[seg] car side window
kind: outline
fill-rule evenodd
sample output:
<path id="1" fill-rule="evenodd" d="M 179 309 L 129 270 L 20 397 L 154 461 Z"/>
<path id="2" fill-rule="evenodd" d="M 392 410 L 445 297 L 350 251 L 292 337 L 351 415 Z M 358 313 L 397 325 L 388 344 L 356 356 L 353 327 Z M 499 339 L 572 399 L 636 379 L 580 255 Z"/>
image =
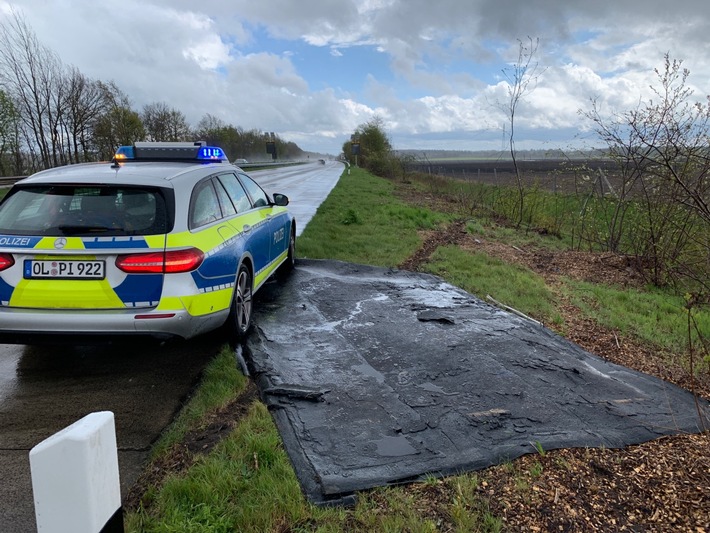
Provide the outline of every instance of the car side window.
<path id="1" fill-rule="evenodd" d="M 255 208 L 268 206 L 270 202 L 267 195 L 259 185 L 251 178 L 245 174 L 239 174 L 239 179 L 246 189 L 252 199 L 253 205 Z"/>
<path id="2" fill-rule="evenodd" d="M 235 215 L 237 211 L 231 199 L 227 192 L 224 188 L 219 180 L 215 180 L 214 184 L 222 211 L 224 217 L 227 217 Z"/>
<path id="3" fill-rule="evenodd" d="M 247 194 L 235 175 L 230 173 L 221 175 L 218 178 L 228 193 L 238 213 L 244 212 L 252 208 L 251 203 Z"/>
<path id="4" fill-rule="evenodd" d="M 205 180 L 196 186 L 192 196 L 192 203 L 190 211 L 190 228 L 196 228 L 210 223 L 222 218 L 222 214 L 216 193 L 211 180 Z"/>

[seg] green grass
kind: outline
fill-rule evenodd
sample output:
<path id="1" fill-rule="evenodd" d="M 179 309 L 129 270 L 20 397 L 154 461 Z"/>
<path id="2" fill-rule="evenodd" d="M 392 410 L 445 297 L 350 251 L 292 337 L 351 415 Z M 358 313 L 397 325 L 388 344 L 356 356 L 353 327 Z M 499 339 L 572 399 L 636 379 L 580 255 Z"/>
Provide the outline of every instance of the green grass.
<path id="1" fill-rule="evenodd" d="M 265 406 L 258 401 L 224 441 L 185 472 L 171 475 L 162 486 L 149 489 L 144 499 L 146 507 L 126 515 L 127 532 L 223 532 L 239 531 L 342 532 L 399 531 L 426 532 L 443 530 L 498 532 L 504 527 L 501 519 L 491 514 L 477 474 L 454 476 L 440 481 L 428 476 L 418 491 L 394 486 L 361 493 L 353 509 L 315 507 L 305 501 L 274 424 Z M 455 216 L 408 205 L 394 198 L 394 184 L 355 167 L 344 175 L 297 241 L 298 257 L 326 258 L 391 267 L 407 259 L 420 246 L 420 231 L 442 227 Z M 553 292 L 538 275 L 527 269 L 451 246 L 438 248 L 423 268 L 483 298 L 490 294 L 495 299 L 545 322 L 561 322 Z M 663 293 L 635 291 L 565 280 L 567 294 L 583 313 L 620 332 L 636 335 L 658 345 L 677 350 L 685 343 L 685 317 L 682 300 Z M 160 458 L 191 429 L 199 427 L 210 413 L 235 397 L 245 388 L 246 379 L 238 372 L 232 351 L 225 348 L 206 369 L 202 383 L 174 424 L 159 441 L 152 456 Z M 463 209 L 455 217 L 468 216 L 467 230 L 472 235 L 525 248 L 560 247 L 565 241 L 530 231 L 519 232 L 493 222 L 491 218 Z M 542 474 L 541 467 L 534 465 L 529 472 L 519 474 L 520 490 L 529 490 L 530 480 Z M 710 333 L 710 319 L 705 312 L 695 315 L 706 338 Z M 420 496 L 434 490 L 437 496 L 421 506 Z M 503 193 L 486 189 L 491 199 L 503 202 Z M 423 183 L 417 185 L 423 193 L 432 194 Z M 530 449 L 544 455 L 541 446 Z"/>
<path id="2" fill-rule="evenodd" d="M 448 506 L 448 513 L 451 517 L 457 531 L 472 531 L 490 533 L 497 533 L 502 531 L 503 521 L 489 512 L 487 505 L 478 495 L 480 488 L 479 478 L 477 474 L 465 474 L 449 478 L 444 482 L 454 496 Z"/>
<path id="3" fill-rule="evenodd" d="M 326 258 L 382 266 L 395 266 L 405 260 L 419 245 L 421 240 L 417 231 L 433 228 L 450 220 L 450 215 L 436 213 L 429 210 L 410 206 L 396 200 L 393 196 L 394 185 L 388 181 L 371 175 L 360 168 L 352 167 L 350 174 L 345 173 L 298 239 L 297 252 L 299 257 L 318 259 Z"/>
<path id="4" fill-rule="evenodd" d="M 622 289 L 614 287 L 571 280 L 566 281 L 570 298 L 584 313 L 603 325 L 627 335 L 632 335 L 649 343 L 677 353 L 687 349 L 688 341 L 687 313 L 683 299 L 658 290 L 641 291 L 634 289 Z M 710 313 L 706 310 L 694 310 L 693 314 L 704 339 L 710 338 Z"/>
<path id="5" fill-rule="evenodd" d="M 189 430 L 198 427 L 202 421 L 205 413 L 220 408 L 237 396 L 245 389 L 248 380 L 237 368 L 234 351 L 226 345 L 213 361 L 209 363 L 203 372 L 201 383 L 190 400 L 175 420 L 162 436 L 152 450 L 152 457 L 163 453 L 175 443 L 180 441 Z"/>
<path id="6" fill-rule="evenodd" d="M 424 270 L 442 277 L 451 283 L 462 288 L 484 300 L 490 295 L 496 300 L 543 322 L 560 322 L 561 318 L 555 308 L 553 295 L 540 276 L 521 266 L 509 264 L 481 253 L 471 253 L 454 246 L 439 247 L 433 255 L 430 261 L 424 266 Z"/>
<path id="7" fill-rule="evenodd" d="M 654 282 L 660 285 L 683 285 L 688 292 L 707 292 L 706 285 L 697 281 L 708 278 L 707 251 L 708 221 L 698 212 L 683 204 L 665 202 L 660 198 L 652 197 L 646 202 L 642 196 L 625 196 L 620 199 L 613 195 L 600 195 L 590 186 L 595 182 L 587 176 L 576 187 L 576 192 L 553 192 L 538 184 L 527 186 L 523 191 L 523 211 L 520 215 L 520 191 L 515 187 L 496 186 L 467 180 L 417 174 L 411 179 L 420 190 L 439 195 L 445 195 L 458 206 L 460 212 L 471 217 L 483 216 L 490 220 L 510 220 L 515 235 L 508 237 L 523 243 L 535 234 L 556 237 L 542 239 L 537 242 L 538 246 L 593 251 L 610 252 L 640 257 L 647 263 L 656 265 Z"/>
<path id="8" fill-rule="evenodd" d="M 269 413 L 264 405 L 257 402 L 237 428 L 210 453 L 194 464 L 184 476 L 170 476 L 156 496 L 149 512 L 141 512 L 131 517 L 130 529 L 148 532 L 192 531 L 196 532 L 273 531 L 286 524 L 296 524 L 310 515 L 311 511 L 301 495 L 299 485 Z"/>
<path id="9" fill-rule="evenodd" d="M 535 231 L 521 231 L 511 227 L 498 224 L 492 221 L 486 221 L 485 219 L 481 222 L 469 224 L 468 232 L 475 233 L 480 232 L 480 227 L 485 224 L 484 230 L 480 234 L 488 239 L 518 247 L 522 249 L 547 249 L 556 251 L 569 249 L 569 244 L 563 240 L 556 237 L 542 234 Z"/>

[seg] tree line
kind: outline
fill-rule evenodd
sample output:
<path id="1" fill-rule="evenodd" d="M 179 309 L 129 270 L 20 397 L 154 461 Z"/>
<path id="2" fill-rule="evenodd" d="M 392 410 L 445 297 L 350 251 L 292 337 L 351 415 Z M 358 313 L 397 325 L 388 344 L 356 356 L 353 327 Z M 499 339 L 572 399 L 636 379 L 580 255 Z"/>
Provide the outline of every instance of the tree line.
<path id="1" fill-rule="evenodd" d="M 178 141 L 201 140 L 221 146 L 231 158 L 266 159 L 265 133 L 255 129 L 247 130 L 227 123 L 212 114 L 205 114 L 195 127 L 191 127 L 182 112 L 161 101 L 151 103 L 138 110 L 133 108 L 129 96 L 120 89 L 116 82 L 91 79 L 74 67 L 64 64 L 56 53 L 42 44 L 22 16 L 14 11 L 0 25 L 0 176 L 26 175 L 47 168 L 68 164 L 111 159 L 117 147 L 137 141 Z M 287 142 L 275 136 L 277 157 L 289 159 L 301 156 L 303 152 L 295 143 Z"/>

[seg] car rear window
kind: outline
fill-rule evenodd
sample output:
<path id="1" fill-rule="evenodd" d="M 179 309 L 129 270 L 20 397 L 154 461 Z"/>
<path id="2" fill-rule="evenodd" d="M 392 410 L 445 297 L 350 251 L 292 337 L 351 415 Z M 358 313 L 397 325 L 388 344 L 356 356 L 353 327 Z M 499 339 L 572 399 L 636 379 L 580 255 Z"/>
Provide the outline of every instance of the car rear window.
<path id="1" fill-rule="evenodd" d="M 16 186 L 0 204 L 0 233 L 23 235 L 68 236 L 104 235 L 109 236 L 136 235 L 154 235 L 168 233 L 173 227 L 172 195 L 159 188 L 112 186 L 58 185 Z"/>

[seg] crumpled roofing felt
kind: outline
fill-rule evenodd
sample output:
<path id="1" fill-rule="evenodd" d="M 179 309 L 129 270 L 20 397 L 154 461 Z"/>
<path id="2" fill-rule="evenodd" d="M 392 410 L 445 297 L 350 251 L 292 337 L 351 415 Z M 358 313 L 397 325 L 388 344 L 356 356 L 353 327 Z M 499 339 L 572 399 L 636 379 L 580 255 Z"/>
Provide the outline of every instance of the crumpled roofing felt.
<path id="1" fill-rule="evenodd" d="M 349 504 L 357 490 L 480 469 L 539 450 L 578 447 L 622 447 L 681 432 L 699 432 L 702 428 L 694 398 L 689 392 L 656 378 L 600 359 L 538 324 L 492 306 L 435 276 L 332 261 L 301 260 L 286 283 L 271 283 L 262 289 L 255 312 L 255 331 L 246 344 L 249 363 L 264 400 L 270 408 L 306 497 L 315 504 Z M 705 426 L 710 428 L 710 406 L 700 400 Z"/>

